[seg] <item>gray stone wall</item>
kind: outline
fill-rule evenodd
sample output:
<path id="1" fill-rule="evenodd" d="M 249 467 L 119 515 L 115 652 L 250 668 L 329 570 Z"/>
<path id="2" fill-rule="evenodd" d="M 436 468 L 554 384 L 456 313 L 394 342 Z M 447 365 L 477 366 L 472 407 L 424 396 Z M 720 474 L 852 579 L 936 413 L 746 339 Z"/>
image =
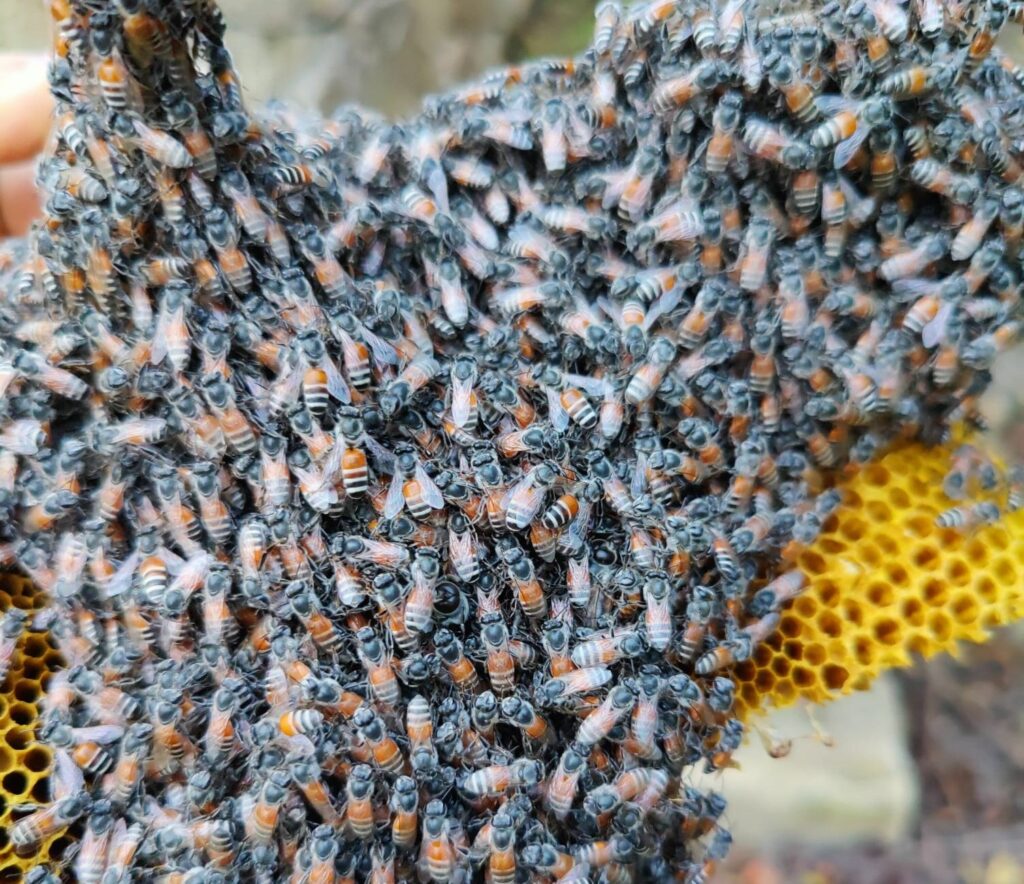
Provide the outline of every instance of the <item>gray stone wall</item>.
<path id="1" fill-rule="evenodd" d="M 511 35 L 529 20 L 533 0 L 221 0 L 230 29 L 229 45 L 236 59 L 247 91 L 254 99 L 281 98 L 329 110 L 342 103 L 359 102 L 396 116 L 416 110 L 422 95 L 448 87 L 506 59 Z M 48 41 L 47 11 L 40 0 L 0 0 L 0 49 L 44 49 Z"/>

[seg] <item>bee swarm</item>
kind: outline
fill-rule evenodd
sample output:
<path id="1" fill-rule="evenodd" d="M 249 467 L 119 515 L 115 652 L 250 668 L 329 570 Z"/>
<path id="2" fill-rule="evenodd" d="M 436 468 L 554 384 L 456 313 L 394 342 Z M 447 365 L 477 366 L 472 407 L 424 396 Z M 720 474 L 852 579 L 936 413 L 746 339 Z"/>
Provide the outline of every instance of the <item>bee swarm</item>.
<path id="1" fill-rule="evenodd" d="M 79 880 L 288 881 L 705 881 L 731 844 L 720 798 L 687 785 L 689 767 L 724 768 L 742 737 L 730 667 L 749 661 L 804 584 L 793 563 L 840 501 L 827 476 L 899 439 L 943 440 L 953 422 L 972 421 L 993 360 L 1019 331 L 1024 74 L 992 44 L 1020 4 L 859 1 L 767 18 L 752 1 L 599 3 L 593 45 L 583 56 L 505 69 L 428 103 L 420 117 L 396 125 L 351 107 L 324 121 L 288 107 L 246 108 L 211 0 L 66 0 L 54 4 L 56 136 L 39 172 L 47 214 L 29 238 L 0 252 L 0 551 L 52 599 L 41 618 L 69 665 L 44 695 L 40 738 L 53 749 L 52 802 L 15 823 L 10 840 L 22 855 L 68 825 L 82 837 L 73 867 Z M 988 501 L 959 508 L 964 525 L 994 518 Z"/>

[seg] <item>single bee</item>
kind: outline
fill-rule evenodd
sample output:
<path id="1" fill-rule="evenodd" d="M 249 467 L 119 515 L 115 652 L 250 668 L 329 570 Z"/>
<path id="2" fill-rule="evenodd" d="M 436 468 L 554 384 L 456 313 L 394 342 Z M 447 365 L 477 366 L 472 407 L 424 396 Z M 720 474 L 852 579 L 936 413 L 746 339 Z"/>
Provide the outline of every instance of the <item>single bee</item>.
<path id="1" fill-rule="evenodd" d="M 395 471 L 392 477 L 383 514 L 385 518 L 392 519 L 406 507 L 415 518 L 422 519 L 428 518 L 432 510 L 443 510 L 445 505 L 443 496 L 420 462 L 412 446 L 403 444 L 395 448 Z"/>

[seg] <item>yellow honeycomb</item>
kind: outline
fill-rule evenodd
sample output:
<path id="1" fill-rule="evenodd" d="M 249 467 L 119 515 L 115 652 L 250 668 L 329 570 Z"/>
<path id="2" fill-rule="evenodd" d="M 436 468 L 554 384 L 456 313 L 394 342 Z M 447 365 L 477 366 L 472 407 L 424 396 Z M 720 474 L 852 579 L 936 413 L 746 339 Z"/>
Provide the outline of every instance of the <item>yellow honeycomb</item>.
<path id="1" fill-rule="evenodd" d="M 50 643 L 45 632 L 28 631 L 12 657 L 7 679 L 0 687 L 0 882 L 21 880 L 26 870 L 42 862 L 59 859 L 68 842 L 58 834 L 50 838 L 29 855 L 18 855 L 10 842 L 10 828 L 18 816 L 13 809 L 20 804 L 33 803 L 44 804 L 49 801 L 48 776 L 52 759 L 50 749 L 35 740 L 39 702 L 51 673 L 61 664 L 60 656 Z M 44 605 L 45 599 L 25 578 L 0 572 L 0 611 L 6 611 L 12 606 L 28 611 L 36 610 Z"/>
<path id="2" fill-rule="evenodd" d="M 882 670 L 910 665 L 914 659 L 956 649 L 958 641 L 985 641 L 991 629 L 1024 617 L 1024 510 L 1004 515 L 999 522 L 966 532 L 936 527 L 935 516 L 954 505 L 941 489 L 952 458 L 951 448 L 909 445 L 897 448 L 838 484 L 844 494 L 842 506 L 831 516 L 817 542 L 802 553 L 796 563 L 807 577 L 807 589 L 784 609 L 778 630 L 757 649 L 752 659 L 737 666 L 739 709 L 745 716 L 768 705 L 785 706 L 801 699 L 817 703 L 867 687 Z"/>

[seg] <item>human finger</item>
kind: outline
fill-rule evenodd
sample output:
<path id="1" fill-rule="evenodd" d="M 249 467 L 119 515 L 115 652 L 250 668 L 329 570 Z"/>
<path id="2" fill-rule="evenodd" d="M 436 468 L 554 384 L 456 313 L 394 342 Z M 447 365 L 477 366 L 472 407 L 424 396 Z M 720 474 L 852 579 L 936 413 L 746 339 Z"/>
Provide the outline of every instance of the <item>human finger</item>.
<path id="1" fill-rule="evenodd" d="M 52 102 L 47 83 L 47 61 L 45 56 L 26 53 L 0 53 L 0 165 L 30 158 L 41 150 L 48 134 L 52 116 Z"/>
<path id="2" fill-rule="evenodd" d="M 0 236 L 18 236 L 24 234 L 41 211 L 38 192 L 35 186 L 35 159 L 0 167 Z"/>

